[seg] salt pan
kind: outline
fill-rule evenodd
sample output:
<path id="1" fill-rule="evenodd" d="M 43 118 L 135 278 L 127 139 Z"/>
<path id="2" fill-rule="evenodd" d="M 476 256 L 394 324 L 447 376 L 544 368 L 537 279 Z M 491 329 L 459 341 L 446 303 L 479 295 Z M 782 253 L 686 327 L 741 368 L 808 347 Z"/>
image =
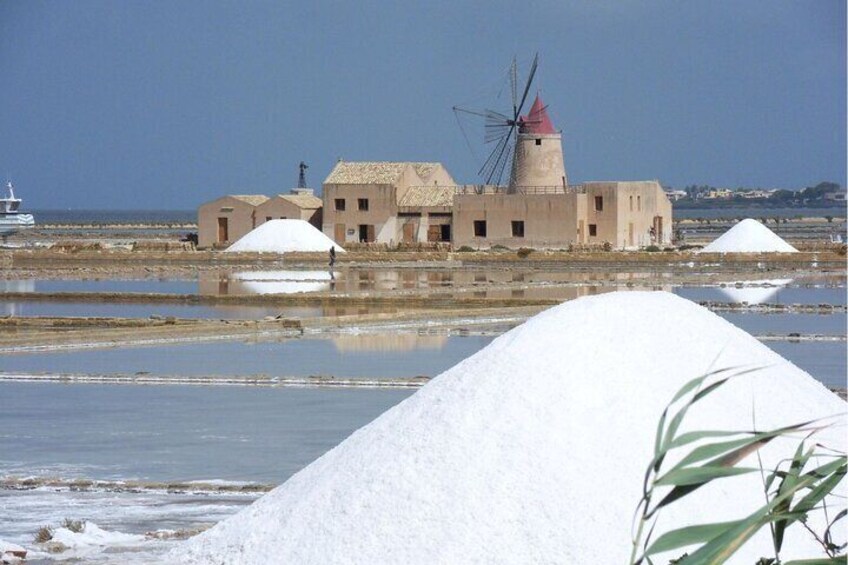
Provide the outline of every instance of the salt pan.
<path id="1" fill-rule="evenodd" d="M 626 563 L 629 557 L 632 517 L 641 492 L 643 474 L 652 453 L 656 423 L 664 407 L 684 383 L 714 367 L 763 367 L 760 371 L 732 380 L 691 409 L 680 432 L 698 429 L 752 429 L 766 429 L 839 413 L 838 426 L 821 433 L 818 441 L 844 451 L 844 403 L 814 379 L 745 332 L 690 301 L 662 292 L 621 292 L 577 299 L 543 312 L 439 376 L 246 509 L 174 550 L 173 562 L 207 564 L 231 561 L 243 564 L 290 563 Z M 713 482 L 670 506 L 660 517 L 657 534 L 683 525 L 739 519 L 764 503 L 760 477 L 754 474 Z M 819 556 L 822 548 L 800 527 L 788 529 L 783 558 Z M 773 553 L 769 534 L 761 531 L 731 562 L 750 563 Z M 776 440 L 760 451 L 767 467 L 792 454 L 797 440 Z M 659 563 L 680 555 L 684 550 L 655 559 Z M 831 501 L 834 516 L 844 501 Z"/>

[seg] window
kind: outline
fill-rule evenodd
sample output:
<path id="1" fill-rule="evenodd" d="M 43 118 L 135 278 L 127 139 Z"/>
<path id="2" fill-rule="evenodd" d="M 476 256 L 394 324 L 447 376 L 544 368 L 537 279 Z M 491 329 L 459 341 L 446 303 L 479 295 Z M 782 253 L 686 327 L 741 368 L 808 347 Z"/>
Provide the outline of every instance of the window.
<path id="1" fill-rule="evenodd" d="M 633 195 L 629 196 L 629 209 L 632 213 L 633 210 Z"/>
<path id="2" fill-rule="evenodd" d="M 641 196 L 637 196 L 637 210 L 640 211 L 641 211 L 642 207 L 641 206 Z"/>
<path id="3" fill-rule="evenodd" d="M 537 146 L 541 146 L 542 142 L 542 140 L 538 138 L 536 139 L 535 140 L 535 145 Z"/>
<path id="4" fill-rule="evenodd" d="M 270 221 L 273 219 L 272 216 L 266 216 L 265 220 L 267 221 L 265 222 Z"/>
<path id="5" fill-rule="evenodd" d="M 512 221 L 511 224 L 512 233 L 512 237 L 520 238 L 524 238 L 524 221 Z"/>
<path id="6" fill-rule="evenodd" d="M 595 211 L 603 211 L 603 197 L 601 196 L 595 196 L 594 199 L 594 207 Z"/>
<path id="7" fill-rule="evenodd" d="M 358 201 L 358 210 L 363 211 L 368 211 L 369 209 L 369 202 L 367 198 L 359 198 Z"/>
<path id="8" fill-rule="evenodd" d="M 473 222 L 474 236 L 477 237 L 486 237 L 487 233 L 487 226 L 485 220 L 476 220 Z"/>
<path id="9" fill-rule="evenodd" d="M 598 236 L 597 235 L 597 225 L 595 224 L 589 224 L 589 236 L 594 237 Z"/>
<path id="10" fill-rule="evenodd" d="M 334 202 L 334 206 L 336 211 L 345 211 L 346 207 L 346 204 L 345 199 L 335 199 Z"/>

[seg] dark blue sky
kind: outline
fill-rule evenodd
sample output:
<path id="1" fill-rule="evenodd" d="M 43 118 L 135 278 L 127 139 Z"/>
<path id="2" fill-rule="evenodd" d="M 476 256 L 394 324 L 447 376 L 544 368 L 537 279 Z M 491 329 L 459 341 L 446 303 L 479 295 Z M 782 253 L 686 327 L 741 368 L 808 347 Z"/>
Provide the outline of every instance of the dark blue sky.
<path id="1" fill-rule="evenodd" d="M 298 161 L 310 163 L 309 183 L 317 188 L 336 160 L 433 160 L 443 162 L 459 182 L 475 182 L 477 167 L 450 108 L 492 93 L 514 54 L 526 62 L 538 49 L 541 62 L 537 82 L 557 127 L 563 128 L 569 180 L 654 179 L 676 186 L 697 183 L 797 188 L 827 180 L 846 183 L 846 4 L 844 0 L 790 1 L 569 0 L 460 2 L 436 0 L 412 7 L 406 2 L 219 2 L 182 0 L 173 2 L 3 0 L 0 4 L 0 174 L 12 178 L 28 208 L 135 208 L 190 209 L 225 192 L 280 192 L 296 184 Z M 482 127 L 469 133 L 482 139 Z"/>

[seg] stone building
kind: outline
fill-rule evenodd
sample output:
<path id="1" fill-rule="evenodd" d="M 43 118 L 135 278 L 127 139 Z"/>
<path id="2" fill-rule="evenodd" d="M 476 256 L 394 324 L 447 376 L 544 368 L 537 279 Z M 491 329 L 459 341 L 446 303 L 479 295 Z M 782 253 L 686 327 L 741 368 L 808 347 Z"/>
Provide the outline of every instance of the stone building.
<path id="1" fill-rule="evenodd" d="M 465 186 L 457 188 L 452 211 L 453 246 L 483 248 L 491 246 L 561 248 L 571 245 L 608 246 L 617 249 L 632 249 L 653 245 L 666 245 L 671 243 L 672 206 L 660 184 L 655 181 L 635 181 L 591 182 L 569 186 L 562 151 L 561 133 L 555 129 L 541 100 L 538 95 L 528 115 L 520 117 L 509 186 Z"/>
<path id="2" fill-rule="evenodd" d="M 257 225 L 273 219 L 299 219 L 307 221 L 320 230 L 322 226 L 322 200 L 315 196 L 312 189 L 305 188 L 301 189 L 292 189 L 291 194 L 279 194 L 270 198 L 256 207 Z"/>
<path id="3" fill-rule="evenodd" d="M 291 194 L 279 194 L 270 198 L 265 195 L 227 195 L 201 205 L 198 211 L 198 248 L 225 248 L 266 221 L 273 219 L 304 219 L 321 229 L 322 200 L 314 196 L 312 189 L 292 189 Z"/>
<path id="4" fill-rule="evenodd" d="M 351 242 L 376 243 L 395 245 L 406 242 L 450 241 L 451 208 L 455 181 L 441 164 L 416 162 L 354 162 L 338 161 L 323 184 L 323 232 L 341 245 Z"/>
<path id="5" fill-rule="evenodd" d="M 260 195 L 227 195 L 201 205 L 198 211 L 198 248 L 225 247 L 248 233 L 258 225 L 256 207 L 270 199 L 266 196 Z"/>

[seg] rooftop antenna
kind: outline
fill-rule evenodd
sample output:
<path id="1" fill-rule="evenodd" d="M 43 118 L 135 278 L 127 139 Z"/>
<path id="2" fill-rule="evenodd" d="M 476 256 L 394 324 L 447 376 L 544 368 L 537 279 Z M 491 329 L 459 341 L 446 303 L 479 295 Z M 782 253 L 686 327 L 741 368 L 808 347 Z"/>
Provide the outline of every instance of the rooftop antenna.
<path id="1" fill-rule="evenodd" d="M 298 188 L 307 188 L 305 172 L 309 167 L 305 162 L 301 161 L 299 164 L 299 171 Z"/>
<path id="2" fill-rule="evenodd" d="M 494 147 L 477 173 L 483 178 L 485 184 L 500 184 L 505 170 L 510 162 L 514 151 L 514 145 L 512 141 L 516 128 L 522 123 L 529 123 L 521 120 L 521 113 L 526 102 L 538 65 L 538 53 L 536 53 L 531 64 L 526 81 L 519 100 L 517 63 L 514 57 L 509 70 L 510 89 L 512 97 L 511 115 L 488 109 L 478 110 L 456 106 L 452 107 L 455 113 L 465 113 L 484 118 L 485 122 L 485 129 L 484 142 L 488 144 L 494 143 Z"/>

